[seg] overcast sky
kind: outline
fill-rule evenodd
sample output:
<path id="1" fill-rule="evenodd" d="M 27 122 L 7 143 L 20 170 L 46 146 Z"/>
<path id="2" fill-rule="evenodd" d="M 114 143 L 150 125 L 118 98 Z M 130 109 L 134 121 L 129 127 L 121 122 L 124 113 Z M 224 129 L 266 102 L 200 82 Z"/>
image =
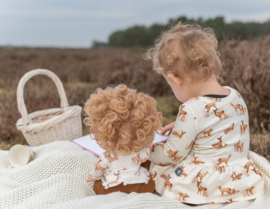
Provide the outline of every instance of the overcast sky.
<path id="1" fill-rule="evenodd" d="M 201 17 L 206 18 L 220 16 L 224 16 L 226 22 L 230 22 L 234 20 L 263 22 L 270 19 L 270 0 L 203 0 L 103 0 L 5 0 L 0 0 L 0 45 L 43 46 L 76 47 L 90 47 L 93 40 L 103 41 L 107 41 L 110 34 L 116 30 L 127 28 L 136 24 L 149 26 L 154 23 L 166 23 L 171 18 L 175 18 L 184 15 L 190 18 L 196 18 Z"/>

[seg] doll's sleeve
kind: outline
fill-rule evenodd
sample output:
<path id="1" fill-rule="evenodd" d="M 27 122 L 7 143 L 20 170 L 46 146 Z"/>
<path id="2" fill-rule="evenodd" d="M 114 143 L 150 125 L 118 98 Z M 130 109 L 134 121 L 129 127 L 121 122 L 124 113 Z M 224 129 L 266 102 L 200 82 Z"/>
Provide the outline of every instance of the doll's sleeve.
<path id="1" fill-rule="evenodd" d="M 92 167 L 92 172 L 89 176 L 87 181 L 94 181 L 98 180 L 102 178 L 105 170 L 107 169 L 108 165 L 108 163 L 104 156 L 104 154 L 102 154 L 98 159 L 93 168 Z"/>
<path id="2" fill-rule="evenodd" d="M 141 150 L 140 155 L 140 162 L 143 163 L 147 161 L 150 155 L 151 151 L 151 145 L 147 146 L 149 147 L 145 147 Z"/>
<path id="3" fill-rule="evenodd" d="M 166 143 L 153 144 L 152 148 L 152 152 L 150 155 L 149 160 L 159 165 L 174 164 L 181 162 L 189 152 L 195 141 L 195 138 L 197 134 L 197 129 L 196 116 L 194 115 L 192 110 L 184 104 L 180 106 L 178 114 L 175 123 L 174 127 Z"/>

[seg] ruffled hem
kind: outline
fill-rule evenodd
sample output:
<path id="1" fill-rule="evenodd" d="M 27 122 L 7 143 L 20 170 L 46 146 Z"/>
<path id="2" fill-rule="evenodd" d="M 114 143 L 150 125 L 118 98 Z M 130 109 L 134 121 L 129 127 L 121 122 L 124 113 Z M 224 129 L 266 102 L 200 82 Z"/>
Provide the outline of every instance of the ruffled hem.
<path id="1" fill-rule="evenodd" d="M 199 204 L 203 205 L 210 204 L 223 203 L 227 203 L 238 202 L 243 201 L 256 199 L 263 196 L 264 194 L 263 192 L 255 194 L 253 196 L 240 198 L 236 198 L 232 200 L 232 202 L 227 201 L 231 198 L 225 197 L 221 200 L 221 197 L 220 200 L 216 198 L 214 201 L 204 202 L 184 201 L 186 202 L 182 201 L 179 202 L 181 202 L 191 204 L 195 204 L 193 205 Z M 167 197 L 172 198 L 172 197 L 164 195 L 162 195 L 160 196 Z M 174 197 L 173 199 L 175 199 Z"/>
<path id="2" fill-rule="evenodd" d="M 115 176 L 107 175 L 106 180 L 106 182 L 103 177 L 102 179 L 102 184 L 106 189 L 110 187 L 116 186 L 122 183 L 123 183 L 123 185 L 131 184 L 135 184 L 144 183 L 148 184 L 150 178 L 149 173 L 149 171 L 145 168 L 140 166 L 139 169 L 140 170 L 135 170 L 130 173 L 130 171 L 125 171 L 121 173 L 118 182 L 111 184 L 111 182 L 116 181 Z M 138 171 L 140 174 L 140 176 L 135 175 Z M 107 186 L 109 183 L 111 185 Z"/>
<path id="3" fill-rule="evenodd" d="M 128 184 L 138 184 L 143 183 L 148 184 L 148 183 L 150 179 L 150 178 L 149 176 L 147 181 L 145 180 L 135 181 L 123 180 L 116 183 L 109 186 L 110 187 L 106 186 L 111 182 L 107 182 L 103 181 L 103 178 L 102 181 L 102 185 L 103 185 L 105 189 L 107 189 L 111 187 L 113 187 L 118 185 L 122 183 L 123 183 L 124 187 L 125 186 Z"/>

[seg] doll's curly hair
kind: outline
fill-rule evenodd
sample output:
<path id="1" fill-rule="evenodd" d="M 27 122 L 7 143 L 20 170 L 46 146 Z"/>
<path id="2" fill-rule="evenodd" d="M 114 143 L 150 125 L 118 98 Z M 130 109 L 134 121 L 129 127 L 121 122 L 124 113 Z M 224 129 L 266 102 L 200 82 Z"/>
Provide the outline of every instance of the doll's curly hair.
<path id="1" fill-rule="evenodd" d="M 206 80 L 213 74 L 218 78 L 220 76 L 222 68 L 221 62 L 217 50 L 218 43 L 214 31 L 210 28 L 203 28 L 197 24 L 187 24 L 185 25 L 180 22 L 171 26 L 171 28 L 166 31 L 162 32 L 160 36 L 155 41 L 155 45 L 144 54 L 144 59 L 153 61 L 153 66 L 154 70 L 165 75 L 171 73 L 178 77 L 188 81 L 192 83 L 197 81 Z"/>
<path id="2" fill-rule="evenodd" d="M 96 93 L 92 94 L 85 104 L 84 111 L 88 116 L 83 120 L 84 124 L 91 127 L 90 131 L 94 136 L 94 140 L 104 149 L 116 154 L 127 155 L 132 152 L 139 152 L 144 147 L 149 146 L 154 139 L 154 132 L 162 127 L 162 112 L 157 112 L 155 99 L 143 93 L 138 93 L 133 89 L 127 88 L 127 86 L 121 84 L 114 88 L 108 87 L 104 90 L 97 88 Z"/>

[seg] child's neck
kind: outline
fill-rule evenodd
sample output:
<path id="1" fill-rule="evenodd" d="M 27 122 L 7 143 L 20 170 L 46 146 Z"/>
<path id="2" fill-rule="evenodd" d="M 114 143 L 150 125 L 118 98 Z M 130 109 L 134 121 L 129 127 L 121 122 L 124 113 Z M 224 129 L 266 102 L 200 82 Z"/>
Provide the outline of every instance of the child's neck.
<path id="1" fill-rule="evenodd" d="M 198 82 L 190 85 L 189 90 L 190 88 L 190 93 L 191 97 L 195 97 L 200 96 L 211 94 L 225 95 L 229 95 L 231 91 L 221 86 L 217 81 L 215 77 L 216 76 L 212 76 L 206 81 Z"/>

